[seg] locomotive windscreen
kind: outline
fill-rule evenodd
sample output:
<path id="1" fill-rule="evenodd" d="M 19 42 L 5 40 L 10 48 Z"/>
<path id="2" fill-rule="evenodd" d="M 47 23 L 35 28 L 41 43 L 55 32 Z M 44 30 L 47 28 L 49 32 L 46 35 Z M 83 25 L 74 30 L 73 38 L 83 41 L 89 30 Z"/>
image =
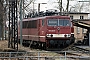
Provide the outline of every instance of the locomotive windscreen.
<path id="1" fill-rule="evenodd" d="M 71 24 L 70 20 L 62 19 L 48 19 L 48 26 L 71 26 Z"/>
<path id="2" fill-rule="evenodd" d="M 56 19 L 49 19 L 48 22 L 48 26 L 58 26 L 58 20 Z"/>

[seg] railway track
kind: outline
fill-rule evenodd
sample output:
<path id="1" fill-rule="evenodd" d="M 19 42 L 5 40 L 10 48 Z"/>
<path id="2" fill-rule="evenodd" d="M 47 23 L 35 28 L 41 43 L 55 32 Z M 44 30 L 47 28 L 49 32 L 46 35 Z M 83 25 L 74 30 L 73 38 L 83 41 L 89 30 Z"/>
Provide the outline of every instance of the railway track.
<path id="1" fill-rule="evenodd" d="M 61 50 L 64 51 L 75 51 L 83 53 L 90 53 L 90 50 L 79 47 L 73 44 L 76 44 L 74 43 L 72 44 L 68 47 L 64 49 Z"/>
<path id="2" fill-rule="evenodd" d="M 66 56 L 74 56 L 81 57 L 79 56 L 83 57 L 86 56 L 90 56 L 90 50 L 89 50 L 82 48 L 79 47 L 74 44 L 76 43 L 74 43 L 69 46 L 61 50 L 62 51 L 57 53 L 60 54 L 62 54 L 64 57 L 66 51 Z M 73 59 L 78 59 L 75 57 L 70 57 Z M 63 53 L 63 51 L 64 51 L 64 52 Z M 90 57 L 89 58 L 90 60 Z"/>
<path id="3" fill-rule="evenodd" d="M 71 58 L 71 59 L 78 59 L 75 57 L 74 56 L 78 56 L 79 57 L 79 56 L 82 56 L 82 54 L 84 54 L 88 56 L 89 55 L 90 56 L 89 52 L 90 52 L 90 50 L 84 49 L 83 48 L 80 48 L 74 45 L 74 43 L 67 47 L 55 53 L 52 53 L 56 51 L 50 51 L 50 53 L 49 54 L 41 54 L 41 56 L 47 56 L 47 55 L 52 56 L 53 55 L 53 57 L 56 57 L 56 56 L 65 56 L 65 52 L 66 52 L 66 56 L 67 58 L 69 57 L 69 58 Z M 25 49 L 25 47 L 19 49 L 24 49 L 24 50 L 31 51 L 32 49 L 27 48 Z M 45 52 L 45 50 L 41 50 L 41 49 L 39 49 L 37 50 L 37 49 L 34 49 L 34 51 L 42 51 L 42 52 Z M 74 51 L 74 52 L 71 52 L 71 51 Z M 80 52 L 80 54 L 77 53 Z M 49 59 L 49 57 L 46 58 Z M 63 50 L 63 53 L 62 53 Z M 28 49 L 29 49 L 29 50 Z M 54 54 L 54 55 L 53 54 Z M 5 55 L 6 56 L 6 55 Z M 71 56 L 71 57 L 70 56 Z M 73 56 L 73 57 L 72 56 Z"/>

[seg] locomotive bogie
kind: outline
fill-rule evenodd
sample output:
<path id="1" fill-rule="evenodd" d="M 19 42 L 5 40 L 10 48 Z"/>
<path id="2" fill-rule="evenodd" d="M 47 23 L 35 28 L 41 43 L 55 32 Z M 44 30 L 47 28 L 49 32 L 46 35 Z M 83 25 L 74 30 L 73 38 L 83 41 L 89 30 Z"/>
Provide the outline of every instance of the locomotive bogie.
<path id="1" fill-rule="evenodd" d="M 59 47 L 57 48 L 65 47 L 67 44 L 69 46 L 71 42 L 71 38 L 47 38 L 48 44 L 47 48 L 48 47 L 50 48 L 54 48 Z"/>
<path id="2" fill-rule="evenodd" d="M 57 47 L 55 48 L 60 48 L 62 44 L 64 46 L 65 41 L 59 40 L 50 40 L 50 46 L 51 44 L 53 48 Z"/>

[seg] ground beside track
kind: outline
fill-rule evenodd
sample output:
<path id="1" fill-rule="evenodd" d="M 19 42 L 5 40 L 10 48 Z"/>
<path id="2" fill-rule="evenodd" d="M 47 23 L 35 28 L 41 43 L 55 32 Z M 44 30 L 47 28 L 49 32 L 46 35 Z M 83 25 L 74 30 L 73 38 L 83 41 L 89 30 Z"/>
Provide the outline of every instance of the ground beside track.
<path id="1" fill-rule="evenodd" d="M 2 40 L 0 41 L 0 53 L 1 51 L 5 51 L 7 49 L 8 50 L 12 48 L 8 48 L 8 41 L 7 40 Z M 19 49 L 21 51 L 33 52 L 33 51 L 42 51 L 45 52 L 44 50 L 34 49 L 28 47 L 21 46 L 19 45 Z M 54 53 L 52 52 L 48 54 L 49 57 L 50 55 L 56 56 L 58 55 L 61 56 L 60 54 Z M 41 54 L 41 56 L 47 56 L 47 54 Z M 82 59 L 79 59 L 79 60 L 82 60 Z M 83 58 L 83 59 L 85 59 Z M 83 55 L 83 54 L 82 54 Z M 70 59 L 71 60 L 71 59 Z M 88 60 L 88 59 L 87 60 Z"/>
<path id="2" fill-rule="evenodd" d="M 2 51 L 7 50 L 13 50 L 15 49 L 9 48 L 8 47 L 8 41 L 6 40 L 0 40 L 0 51 L 4 52 Z M 29 52 L 34 51 L 38 51 L 38 49 L 33 49 L 31 48 L 18 45 L 18 50 L 21 51 L 19 50 Z"/>

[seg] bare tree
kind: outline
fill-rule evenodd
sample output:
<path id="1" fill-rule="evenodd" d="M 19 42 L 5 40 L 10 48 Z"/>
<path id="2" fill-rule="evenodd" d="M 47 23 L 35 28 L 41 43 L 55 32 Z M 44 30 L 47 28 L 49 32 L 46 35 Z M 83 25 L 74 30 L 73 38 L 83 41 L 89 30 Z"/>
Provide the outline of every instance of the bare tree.
<path id="1" fill-rule="evenodd" d="M 58 6 L 55 8 L 59 9 L 60 12 L 62 12 L 62 7 L 63 9 L 62 4 L 62 0 L 57 0 Z"/>
<path id="2" fill-rule="evenodd" d="M 28 12 L 33 12 L 34 8 L 34 4 L 36 0 L 31 0 L 29 1 L 25 0 L 24 4 L 24 8 L 23 8 L 26 12 L 30 13 Z"/>
<path id="3" fill-rule="evenodd" d="M 76 12 L 74 11 L 78 12 L 82 12 L 84 10 L 85 11 L 89 11 L 90 9 L 87 7 L 90 7 L 90 2 L 84 3 L 86 2 L 83 2 L 81 3 L 76 0 L 67 0 L 66 9 L 63 9 L 65 8 L 61 5 L 63 4 L 62 0 L 57 0 L 58 5 L 57 6 L 56 8 L 59 9 L 60 12 L 67 12 L 72 11 Z M 70 6 L 69 2 L 71 1 L 76 1 L 77 2 L 74 6 Z"/>
<path id="4" fill-rule="evenodd" d="M 89 1 L 88 3 L 81 2 L 83 3 L 78 2 L 73 6 L 71 6 L 69 11 L 74 12 L 82 12 L 83 10 L 89 12 L 89 7 L 88 9 L 89 5 Z"/>
<path id="5" fill-rule="evenodd" d="M 63 1 L 62 3 L 62 0 L 57 0 L 58 6 L 57 7 L 61 13 L 62 12 L 64 11 L 68 12 L 69 4 L 69 0 L 67 0 L 67 4 L 66 9 L 65 11 L 62 5 Z"/>

